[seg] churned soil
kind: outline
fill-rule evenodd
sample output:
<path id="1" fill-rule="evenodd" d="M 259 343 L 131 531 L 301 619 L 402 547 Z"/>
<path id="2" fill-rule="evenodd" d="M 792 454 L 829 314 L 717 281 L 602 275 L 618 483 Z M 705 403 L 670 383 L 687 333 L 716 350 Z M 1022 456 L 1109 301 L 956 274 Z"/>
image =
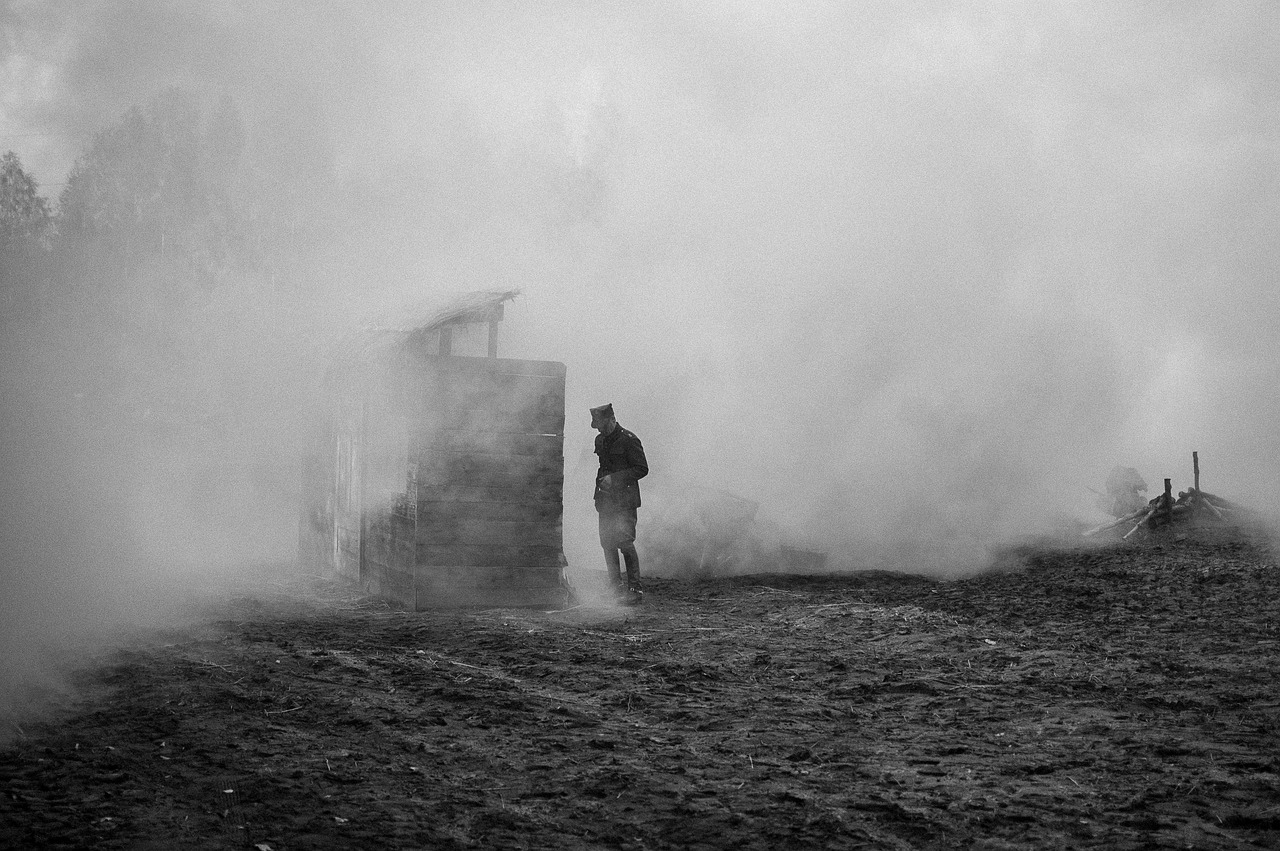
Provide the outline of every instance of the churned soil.
<path id="1" fill-rule="evenodd" d="M 51 720 L 23 724 L 0 753 L 0 846 L 8 848 L 628 848 L 1280 848 L 1280 573 L 1268 544 L 1221 533 L 1018 553 L 1000 570 L 957 582 L 877 572 L 819 576 L 769 575 L 653 583 L 644 606 L 620 610 L 589 598 L 569 610 L 506 609 L 411 613 L 393 610 L 335 581 L 281 571 L 241 580 L 230 592 L 203 601 L 189 626 L 147 632 L 77 676 L 83 699 Z"/>

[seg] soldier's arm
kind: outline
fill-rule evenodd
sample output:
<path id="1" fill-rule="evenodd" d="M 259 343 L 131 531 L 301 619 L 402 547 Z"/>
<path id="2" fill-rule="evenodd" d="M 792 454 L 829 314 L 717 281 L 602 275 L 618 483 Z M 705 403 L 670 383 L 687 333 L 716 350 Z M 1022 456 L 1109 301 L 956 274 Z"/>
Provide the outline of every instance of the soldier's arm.
<path id="1" fill-rule="evenodd" d="M 628 439 L 626 457 L 627 467 L 617 472 L 618 479 L 617 484 L 630 484 L 647 475 L 648 471 L 648 466 L 643 447 L 639 439 L 633 437 Z"/>
<path id="2" fill-rule="evenodd" d="M 636 480 L 645 477 L 649 470 L 646 457 L 640 440 L 636 438 L 633 443 L 634 443 L 628 454 L 628 460 L 631 466 L 631 470 Z"/>
<path id="3" fill-rule="evenodd" d="M 627 466 L 602 477 L 601 482 L 604 488 L 624 487 L 633 483 L 648 474 L 647 460 L 642 446 L 638 438 L 628 437 L 622 439 L 626 440 L 625 459 Z"/>

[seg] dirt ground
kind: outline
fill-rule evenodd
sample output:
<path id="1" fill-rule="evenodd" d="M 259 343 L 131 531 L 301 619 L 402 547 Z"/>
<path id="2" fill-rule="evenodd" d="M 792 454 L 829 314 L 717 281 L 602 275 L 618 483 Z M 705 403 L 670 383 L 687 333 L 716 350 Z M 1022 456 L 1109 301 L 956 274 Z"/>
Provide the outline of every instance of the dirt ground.
<path id="1" fill-rule="evenodd" d="M 510 609 L 432 613 L 397 612 L 336 582 L 277 569 L 203 602 L 192 626 L 149 632 L 76 678 L 88 697 L 54 721 L 24 724 L 0 754 L 0 846 L 8 848 L 626 848 L 1280 848 L 1280 571 L 1268 546 L 1235 535 L 1169 535 L 1144 543 L 1026 552 L 1001 571 L 953 583 L 880 572 L 817 577 L 762 575 L 693 582 L 655 581 L 644 607 L 627 610 L 590 602 L 565 611 Z"/>

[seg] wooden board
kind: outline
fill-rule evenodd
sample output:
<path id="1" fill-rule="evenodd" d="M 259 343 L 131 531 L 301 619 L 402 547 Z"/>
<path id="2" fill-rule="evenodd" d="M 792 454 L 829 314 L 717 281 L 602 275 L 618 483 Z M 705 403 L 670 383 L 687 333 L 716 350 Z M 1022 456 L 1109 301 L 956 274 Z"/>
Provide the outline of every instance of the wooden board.
<path id="1" fill-rule="evenodd" d="M 458 465 L 451 469 L 429 468 L 420 468 L 418 476 L 419 500 L 435 498 L 435 492 L 444 492 L 461 487 L 479 487 L 511 490 L 512 499 L 519 499 L 522 493 L 538 494 L 550 490 L 563 492 L 563 470 L 557 465 L 554 469 L 540 471 L 495 465 Z"/>
<path id="2" fill-rule="evenodd" d="M 434 547 L 449 547 L 461 545 L 500 546 L 531 546 L 562 547 L 563 539 L 560 523 L 553 520 L 527 521 L 509 521 L 469 518 L 464 519 L 451 518 L 419 522 L 417 539 L 424 545 Z"/>
<path id="3" fill-rule="evenodd" d="M 360 578 L 360 531 L 358 525 L 354 526 L 339 525 L 335 530 L 336 539 L 335 560 L 334 570 L 340 575 L 348 579 L 355 581 Z"/>
<path id="4" fill-rule="evenodd" d="M 508 569 L 465 567 L 439 570 L 428 573 L 419 572 L 415 586 L 416 607 L 421 610 L 434 607 L 471 605 L 542 606 L 559 607 L 567 604 L 567 589 L 562 582 L 562 572 L 558 567 L 514 572 Z"/>
<path id="5" fill-rule="evenodd" d="M 391 601 L 396 604 L 408 608 L 413 608 L 416 604 L 416 572 L 397 569 L 391 566 L 381 564 L 375 561 L 367 561 L 360 584 L 369 594 Z"/>
<path id="6" fill-rule="evenodd" d="M 564 558 L 561 547 L 557 545 L 500 545 L 462 544 L 447 546 L 438 546 L 420 540 L 417 549 L 417 563 L 419 572 L 433 572 L 441 566 L 484 567 L 528 567 L 533 568 L 562 567 Z"/>
<path id="7" fill-rule="evenodd" d="M 426 358 L 421 369 L 407 376 L 403 394 L 414 406 L 412 417 L 420 422 L 426 435 L 447 431 L 470 433 L 510 432 L 532 434 L 562 434 L 564 423 L 565 386 L 563 364 L 478 358 Z"/>
<path id="8" fill-rule="evenodd" d="M 418 481 L 429 485 L 450 482 L 483 484 L 498 479 L 504 482 L 511 480 L 519 482 L 555 481 L 563 479 L 563 458 L 551 456 L 469 452 L 437 452 L 427 451 L 418 455 Z"/>
<path id="9" fill-rule="evenodd" d="M 418 495 L 419 511 L 424 510 L 423 505 L 443 501 L 449 501 L 470 503 L 477 502 L 507 502 L 523 504 L 541 504 L 552 503 L 560 505 L 562 497 L 562 481 L 544 480 L 531 483 L 522 483 L 522 487 L 479 484 L 471 482 L 463 483 L 444 483 L 426 486 L 419 483 Z"/>
<path id="10" fill-rule="evenodd" d="M 562 506 L 558 501 L 552 502 L 461 501 L 450 500 L 425 503 L 419 505 L 419 522 L 427 524 L 471 520 L 482 520 L 528 522 L 560 523 L 563 511 Z"/>
<path id="11" fill-rule="evenodd" d="M 378 582 L 390 581 L 386 577 L 396 575 L 412 578 L 416 553 L 416 522 L 393 512 L 383 512 L 371 519 L 365 531 L 364 546 L 364 569 L 361 576 L 368 584 L 371 576 Z"/>
<path id="12" fill-rule="evenodd" d="M 507 432 L 525 434 L 562 434 L 564 426 L 563 400 L 558 405 L 552 400 L 515 408 L 449 408 L 425 404 L 423 410 L 416 415 L 420 425 L 420 433 L 428 435 L 448 430 L 470 432 Z"/>
<path id="13" fill-rule="evenodd" d="M 436 403 L 461 407 L 505 407 L 511 409 L 525 407 L 537 399 L 564 399 L 563 377 L 516 375 L 474 371 L 464 373 L 425 375 L 419 386 L 422 397 Z"/>
<path id="14" fill-rule="evenodd" d="M 433 433 L 424 433 L 417 435 L 416 445 L 425 453 L 446 452 L 474 452 L 537 456 L 563 459 L 563 435 L 558 433 L 539 434 L 518 432 L 470 431 L 455 429 L 443 429 Z"/>

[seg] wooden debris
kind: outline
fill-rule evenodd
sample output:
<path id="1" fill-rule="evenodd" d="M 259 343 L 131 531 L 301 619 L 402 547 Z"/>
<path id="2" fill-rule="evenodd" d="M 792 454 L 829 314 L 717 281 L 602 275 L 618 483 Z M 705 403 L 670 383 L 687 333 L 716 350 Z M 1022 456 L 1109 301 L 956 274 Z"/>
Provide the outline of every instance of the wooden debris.
<path id="1" fill-rule="evenodd" d="M 1128 524 L 1132 524 L 1122 536 L 1122 540 L 1129 539 L 1145 527 L 1149 530 L 1176 523 L 1195 525 L 1207 523 L 1218 524 L 1243 521 L 1254 514 L 1237 504 L 1218 496 L 1201 490 L 1199 486 L 1200 472 L 1198 453 L 1193 453 L 1193 473 L 1195 485 L 1191 489 L 1177 493 L 1177 499 L 1172 498 L 1172 479 L 1164 478 L 1165 490 L 1145 505 L 1123 516 L 1082 532 L 1083 537 L 1092 537 Z"/>
<path id="2" fill-rule="evenodd" d="M 1149 510 L 1148 506 L 1144 506 L 1121 517 L 1088 530 L 1082 534 L 1086 537 L 1090 537 L 1099 533 L 1113 528 L 1126 522 L 1148 514 Z"/>
<path id="3" fill-rule="evenodd" d="M 1152 508 L 1144 515 L 1142 519 L 1129 530 L 1121 539 L 1127 539 L 1134 534 L 1137 530 L 1151 519 L 1156 514 L 1156 509 Z"/>

